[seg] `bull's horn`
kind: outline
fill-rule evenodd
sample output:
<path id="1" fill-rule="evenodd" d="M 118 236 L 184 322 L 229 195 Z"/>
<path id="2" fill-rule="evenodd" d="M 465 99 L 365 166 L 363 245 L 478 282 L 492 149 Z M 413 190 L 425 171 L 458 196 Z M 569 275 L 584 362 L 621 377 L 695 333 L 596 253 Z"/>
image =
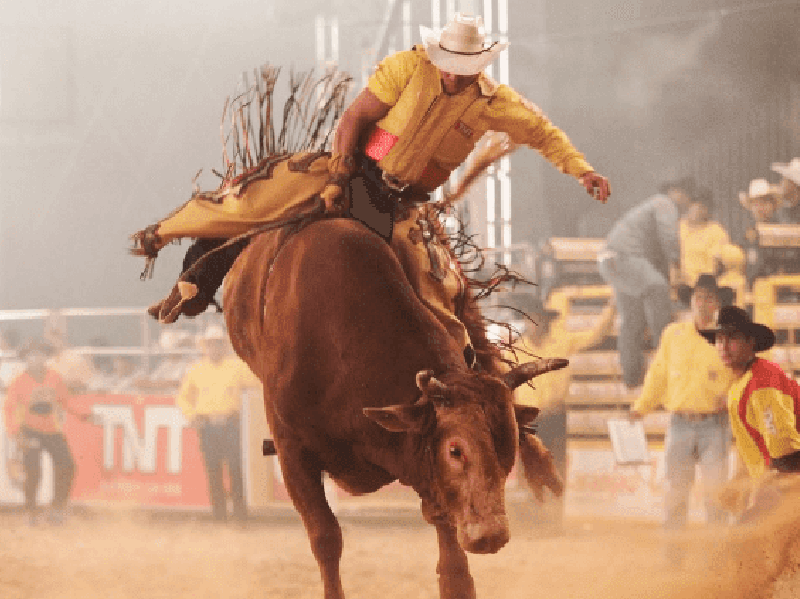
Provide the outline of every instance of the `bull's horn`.
<path id="1" fill-rule="evenodd" d="M 514 389 L 531 379 L 548 372 L 566 367 L 569 363 L 568 359 L 560 358 L 547 358 L 519 365 L 504 375 L 503 381 L 509 388 Z"/>
<path id="2" fill-rule="evenodd" d="M 446 386 L 433 376 L 433 370 L 422 370 L 417 373 L 416 378 L 416 383 L 419 389 L 424 392 L 428 392 L 436 390 L 442 391 L 446 390 Z"/>

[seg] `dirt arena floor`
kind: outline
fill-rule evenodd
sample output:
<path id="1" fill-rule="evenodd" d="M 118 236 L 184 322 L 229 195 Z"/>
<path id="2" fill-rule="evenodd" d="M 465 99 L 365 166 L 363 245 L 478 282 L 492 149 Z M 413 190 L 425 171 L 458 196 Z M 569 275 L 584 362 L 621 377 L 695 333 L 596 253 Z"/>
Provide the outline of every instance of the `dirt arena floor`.
<path id="1" fill-rule="evenodd" d="M 60 527 L 44 524 L 31 528 L 21 512 L 0 512 L 0 599 L 322 599 L 317 567 L 298 519 L 291 513 L 258 517 L 245 528 L 217 524 L 205 518 L 158 517 L 138 511 L 108 510 L 77 511 Z M 469 556 L 479 598 L 616 599 L 639 598 L 794 599 L 800 597 L 800 552 L 794 548 L 800 525 L 784 513 L 758 528 L 714 533 L 694 529 L 677 538 L 687 559 L 681 570 L 667 568 L 664 556 L 664 536 L 655 523 L 568 519 L 565 534 L 547 537 L 534 532 L 523 511 L 512 514 L 512 540 L 495 556 Z M 435 570 L 437 551 L 434 531 L 413 515 L 360 517 L 341 515 L 346 545 L 341 570 L 348 599 L 438 598 Z M 795 506 L 786 513 L 800 514 Z"/>

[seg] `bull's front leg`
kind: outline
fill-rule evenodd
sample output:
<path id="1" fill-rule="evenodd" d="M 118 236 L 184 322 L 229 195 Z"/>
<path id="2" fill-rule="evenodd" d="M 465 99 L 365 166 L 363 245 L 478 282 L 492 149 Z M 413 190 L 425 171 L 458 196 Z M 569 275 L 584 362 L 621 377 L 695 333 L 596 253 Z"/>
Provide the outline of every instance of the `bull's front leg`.
<path id="1" fill-rule="evenodd" d="M 285 485 L 294 505 L 305 526 L 313 554 L 319 566 L 324 590 L 324 599 L 344 599 L 339 568 L 343 545 L 341 528 L 326 499 L 321 470 L 316 460 L 301 449 L 294 450 L 290 443 L 281 443 L 276 439 L 278 454 Z"/>
<path id="2" fill-rule="evenodd" d="M 440 599 L 475 599 L 476 595 L 474 581 L 470 573 L 467 555 L 458 542 L 456 528 L 444 517 L 432 515 L 428 505 L 423 501 L 422 509 L 424 518 L 436 528 L 439 548 L 439 559 L 437 565 L 437 570 L 440 594 Z"/>

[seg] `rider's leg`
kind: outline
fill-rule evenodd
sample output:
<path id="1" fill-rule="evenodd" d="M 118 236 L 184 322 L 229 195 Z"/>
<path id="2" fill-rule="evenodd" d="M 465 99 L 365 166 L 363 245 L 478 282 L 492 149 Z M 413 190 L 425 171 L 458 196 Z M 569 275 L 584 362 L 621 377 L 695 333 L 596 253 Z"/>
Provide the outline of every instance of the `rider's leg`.
<path id="1" fill-rule="evenodd" d="M 196 195 L 168 217 L 135 234 L 132 253 L 154 259 L 162 248 L 171 241 L 183 238 L 200 238 L 200 245 L 195 244 L 188 250 L 184 265 L 184 272 L 207 250 L 206 243 L 218 248 L 222 241 L 238 236 L 266 223 L 276 222 L 315 210 L 319 202 L 319 194 L 329 177 L 326 156 L 317 154 L 297 154 L 288 159 L 284 156 L 267 160 L 258 171 L 253 172 L 247 182 L 230 187 L 227 191 Z M 232 248 L 233 256 L 226 250 L 215 253 L 203 264 L 198 281 L 189 276 L 182 277 L 167 298 L 150 307 L 149 313 L 164 322 L 173 322 L 182 313 L 193 316 L 205 310 L 242 247 Z"/>
<path id="2" fill-rule="evenodd" d="M 465 359 L 468 365 L 473 366 L 476 358 L 469 334 L 465 325 L 456 315 L 459 298 L 465 291 L 465 282 L 462 274 L 454 264 L 448 250 L 437 242 L 432 240 L 426 243 L 416 219 L 412 217 L 395 223 L 392 241 L 392 246 L 399 258 L 409 281 L 420 299 L 433 313 L 463 350 Z"/>

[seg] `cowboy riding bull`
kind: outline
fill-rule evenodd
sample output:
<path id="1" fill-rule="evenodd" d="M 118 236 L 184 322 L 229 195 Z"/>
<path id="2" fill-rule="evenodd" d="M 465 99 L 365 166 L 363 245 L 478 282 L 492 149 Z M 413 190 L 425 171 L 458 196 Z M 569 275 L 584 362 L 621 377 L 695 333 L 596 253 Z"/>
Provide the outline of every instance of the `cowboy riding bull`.
<path id="1" fill-rule="evenodd" d="M 198 192 L 166 218 L 134 234 L 133 253 L 147 257 L 146 276 L 160 250 L 174 239 L 196 238 L 184 260 L 184 271 L 169 295 L 148 310 L 164 324 L 205 311 L 225 276 L 224 310 L 234 348 L 264 383 L 266 412 L 289 493 L 304 522 L 322 574 L 326 599 L 343 598 L 339 572 L 342 532 L 324 497 L 321 475 L 326 472 L 345 489 L 367 494 L 397 479 L 420 493 L 424 517 L 438 529 L 440 596 L 451 599 L 475 596 L 465 552 L 497 552 L 509 539 L 503 488 L 519 451 L 527 478 L 539 495 L 545 485 L 560 494 L 562 485 L 545 447 L 525 429 L 537 410 L 513 405 L 512 390 L 534 376 L 566 365 L 566 360 L 547 360 L 516 366 L 503 375 L 470 287 L 428 195 L 444 184 L 490 130 L 505 133 L 512 143 L 532 146 L 562 172 L 574 177 L 600 202 L 608 200 L 609 184 L 538 108 L 508 86 L 494 82 L 482 71 L 507 44 L 488 44 L 481 19 L 459 14 L 441 31 L 422 30 L 423 45 L 387 57 L 344 113 L 346 82 L 330 74 L 319 87 L 293 76 L 281 133 L 273 136 L 271 99 L 277 70 L 262 69 L 252 94 L 240 94 L 230 108 L 235 134 L 225 140 L 223 182 L 215 192 Z M 329 133 L 336 131 L 328 152 Z M 231 141 L 234 160 L 226 152 Z"/>

